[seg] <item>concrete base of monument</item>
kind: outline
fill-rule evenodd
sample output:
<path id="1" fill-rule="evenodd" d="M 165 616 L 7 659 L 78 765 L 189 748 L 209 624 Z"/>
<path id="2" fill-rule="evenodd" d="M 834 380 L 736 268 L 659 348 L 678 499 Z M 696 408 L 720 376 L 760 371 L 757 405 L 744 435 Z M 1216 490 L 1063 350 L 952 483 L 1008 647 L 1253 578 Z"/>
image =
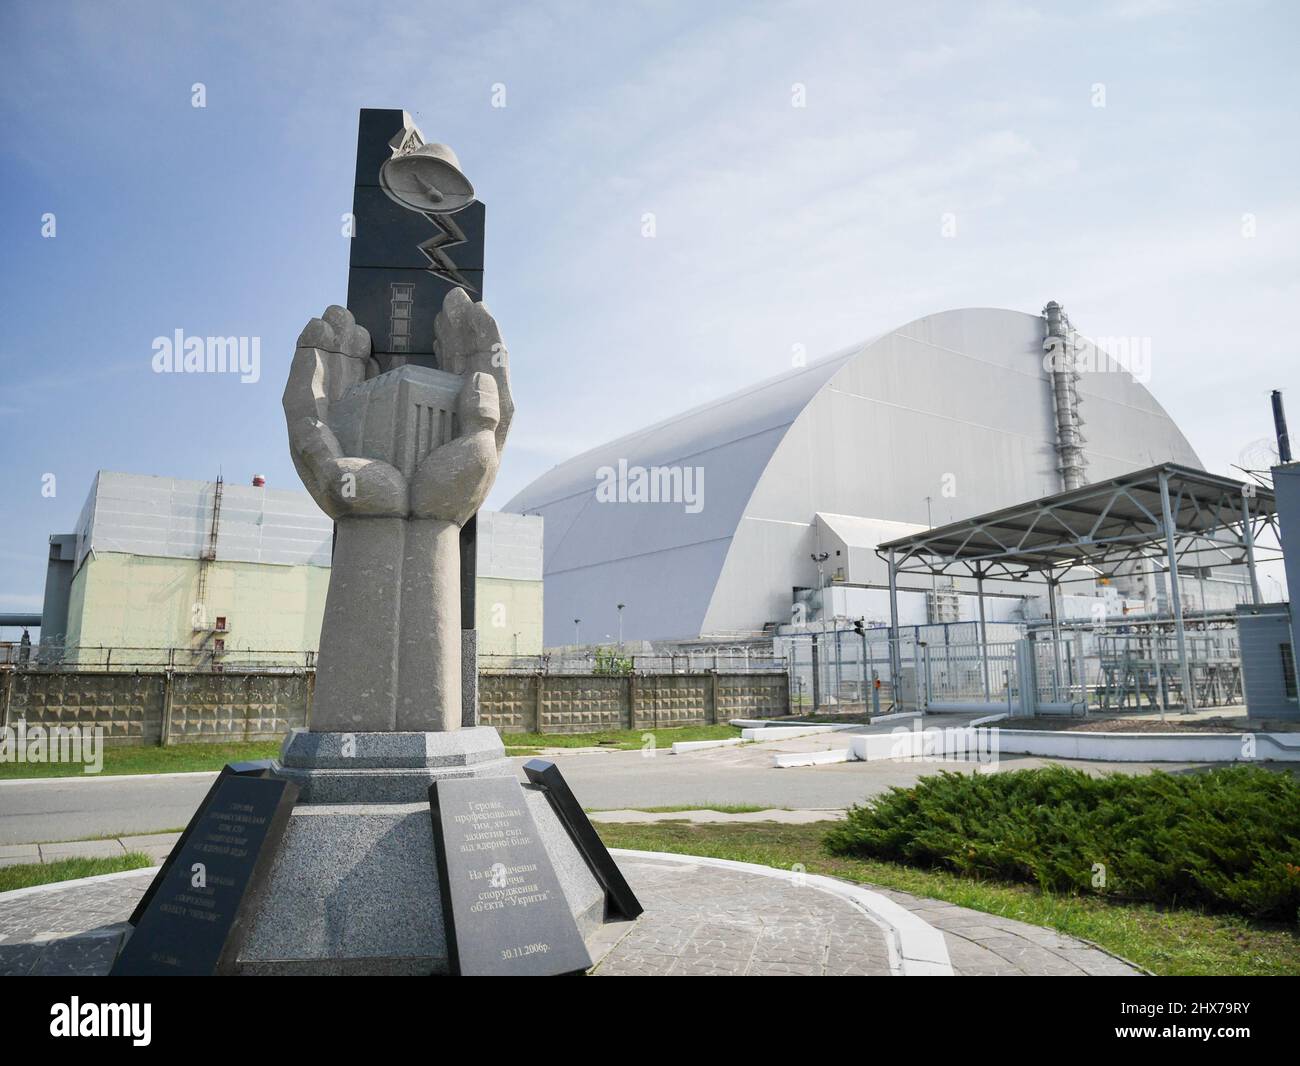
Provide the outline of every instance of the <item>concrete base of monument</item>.
<path id="1" fill-rule="evenodd" d="M 238 961 L 239 972 L 250 975 L 423 975 L 448 973 L 447 942 L 428 799 L 421 803 L 300 804 L 294 810 Z M 526 803 L 556 871 L 569 908 L 585 938 L 597 938 L 605 916 L 605 895 L 542 792 L 525 789 Z"/>
<path id="2" fill-rule="evenodd" d="M 444 732 L 316 732 L 300 729 L 290 732 L 283 746 L 275 774 L 300 786 L 299 803 L 316 804 L 378 803 L 427 803 L 429 785 L 442 778 L 513 775 L 514 771 L 496 730 L 485 725 Z"/>

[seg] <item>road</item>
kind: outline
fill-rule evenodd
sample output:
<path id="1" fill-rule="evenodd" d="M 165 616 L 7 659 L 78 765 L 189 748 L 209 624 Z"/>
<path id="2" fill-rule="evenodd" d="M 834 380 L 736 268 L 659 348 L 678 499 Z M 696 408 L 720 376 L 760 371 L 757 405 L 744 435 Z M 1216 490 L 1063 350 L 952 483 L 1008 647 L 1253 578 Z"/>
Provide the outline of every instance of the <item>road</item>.
<path id="1" fill-rule="evenodd" d="M 730 804 L 799 809 L 842 809 L 895 786 L 909 787 L 922 777 L 944 771 L 974 769 L 972 762 L 899 760 L 842 763 L 814 767 L 773 769 L 769 760 L 776 744 L 676 755 L 661 753 L 645 759 L 640 752 L 548 756 L 560 767 L 579 801 L 588 809 L 645 808 L 688 804 L 702 806 Z M 1035 757 L 1001 755 L 999 769 L 1026 769 L 1055 763 L 1074 766 L 1095 774 L 1112 772 L 1143 773 L 1156 767 L 1151 764 L 1049 760 Z M 1191 768 L 1191 764 L 1162 764 L 1158 767 L 1170 771 Z M 779 750 L 796 750 L 791 742 L 779 746 Z"/>
<path id="2" fill-rule="evenodd" d="M 909 786 L 925 775 L 972 766 L 968 763 L 890 760 L 836 764 L 804 768 L 771 768 L 773 751 L 820 750 L 848 743 L 842 735 L 702 751 L 675 756 L 662 749 L 649 758 L 640 751 L 557 754 L 553 756 L 582 805 L 594 809 L 639 808 L 678 805 L 740 804 L 793 809 L 844 808 L 893 786 Z M 0 844 L 60 841 L 167 831 L 185 826 L 216 774 L 188 774 L 133 777 L 102 777 L 0 782 Z M 1191 764 L 1106 763 L 1054 760 L 1092 772 L 1146 772 L 1156 766 L 1171 771 L 1191 768 Z M 1047 766 L 1049 759 L 1003 755 L 999 765 L 1005 769 Z"/>
<path id="3" fill-rule="evenodd" d="M 0 844 L 59 841 L 114 835 L 160 832 L 185 826 L 215 777 L 216 773 L 146 776 L 55 778 L 0 782 Z"/>

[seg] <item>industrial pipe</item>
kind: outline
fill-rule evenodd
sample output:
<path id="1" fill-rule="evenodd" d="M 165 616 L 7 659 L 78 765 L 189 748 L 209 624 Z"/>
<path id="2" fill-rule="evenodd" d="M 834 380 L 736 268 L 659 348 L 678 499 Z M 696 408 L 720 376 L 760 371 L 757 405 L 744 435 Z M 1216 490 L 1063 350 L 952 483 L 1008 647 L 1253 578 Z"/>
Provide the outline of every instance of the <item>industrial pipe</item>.
<path id="1" fill-rule="evenodd" d="M 0 613 L 0 627 L 21 627 L 25 628 L 41 626 L 42 618 L 41 614 L 21 613 Z"/>
<path id="2" fill-rule="evenodd" d="M 1281 390 L 1273 390 L 1271 395 L 1273 415 L 1280 463 L 1288 463 L 1292 461 L 1292 457 L 1286 420 L 1283 405 Z"/>

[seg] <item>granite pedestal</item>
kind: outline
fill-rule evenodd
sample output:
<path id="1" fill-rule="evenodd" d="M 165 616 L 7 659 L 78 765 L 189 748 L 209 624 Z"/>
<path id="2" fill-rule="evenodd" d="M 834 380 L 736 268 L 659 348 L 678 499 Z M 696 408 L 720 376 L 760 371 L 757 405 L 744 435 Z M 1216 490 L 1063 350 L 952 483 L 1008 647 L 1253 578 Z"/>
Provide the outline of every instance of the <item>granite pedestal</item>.
<path id="1" fill-rule="evenodd" d="M 287 737 L 274 773 L 300 785 L 300 801 L 291 814 L 264 892 L 254 913 L 237 969 L 247 975 L 423 975 L 449 972 L 443 900 L 440 891 L 428 793 L 431 782 L 447 778 L 515 776 L 495 728 L 482 726 L 430 733 L 376 732 L 340 733 L 296 730 Z M 592 934 L 605 920 L 605 893 L 542 792 L 525 788 L 525 801 L 545 850 L 557 873 L 568 907 L 584 936 Z"/>
<path id="2" fill-rule="evenodd" d="M 449 971 L 443 901 L 439 887 L 429 805 L 425 803 L 303 804 L 294 809 L 261 906 L 255 915 L 239 961 L 238 970 L 246 975 L 442 975 Z M 525 790 L 526 803 L 559 878 L 568 906 L 584 937 L 593 934 L 604 920 L 605 895 L 541 792 Z"/>
<path id="3" fill-rule="evenodd" d="M 514 772 L 496 729 L 485 725 L 442 732 L 317 732 L 299 729 L 291 732 L 284 743 L 276 774 L 299 785 L 301 803 L 404 803 L 427 802 L 428 787 L 436 780 L 449 777 L 508 776 Z"/>

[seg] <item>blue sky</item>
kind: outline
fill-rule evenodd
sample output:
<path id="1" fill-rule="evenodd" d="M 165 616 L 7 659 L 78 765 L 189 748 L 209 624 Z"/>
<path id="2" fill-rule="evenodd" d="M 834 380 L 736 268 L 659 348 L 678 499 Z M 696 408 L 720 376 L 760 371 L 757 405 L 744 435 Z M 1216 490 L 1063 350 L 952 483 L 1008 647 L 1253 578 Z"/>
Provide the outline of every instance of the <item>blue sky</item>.
<path id="1" fill-rule="evenodd" d="M 1300 426 L 1294 310 L 1300 294 L 1296 51 L 1300 8 L 1290 3 L 905 4 L 887 3 L 313 3 L 6 3 L 0 10 L 0 228 L 0 414 L 9 448 L 0 470 L 0 610 L 40 610 L 48 533 L 71 530 L 97 468 L 242 482 L 261 472 L 273 486 L 297 488 L 278 401 L 295 339 L 307 318 L 345 298 L 348 250 L 339 216 L 349 210 L 358 108 L 406 107 L 429 138 L 453 144 L 488 209 L 486 296 L 510 345 L 518 414 L 491 507 L 564 458 L 644 423 L 788 369 L 797 344 L 813 359 L 928 313 L 957 306 L 1004 306 L 1033 312 L 1057 298 L 1087 335 L 1150 338 L 1152 389 L 1212 470 L 1224 472 L 1270 430 L 1268 390 L 1283 387 Z M 262 380 L 153 373 L 152 339 L 175 332 L 261 337 Z M 194 82 L 206 86 L 206 108 L 191 106 Z M 41 237 L 44 214 L 56 215 L 56 237 Z M 944 215 L 955 216 L 956 236 L 941 236 Z M 43 475 L 55 474 L 56 495 L 42 495 Z M 641 236 L 645 214 L 655 215 L 655 237 Z"/>

